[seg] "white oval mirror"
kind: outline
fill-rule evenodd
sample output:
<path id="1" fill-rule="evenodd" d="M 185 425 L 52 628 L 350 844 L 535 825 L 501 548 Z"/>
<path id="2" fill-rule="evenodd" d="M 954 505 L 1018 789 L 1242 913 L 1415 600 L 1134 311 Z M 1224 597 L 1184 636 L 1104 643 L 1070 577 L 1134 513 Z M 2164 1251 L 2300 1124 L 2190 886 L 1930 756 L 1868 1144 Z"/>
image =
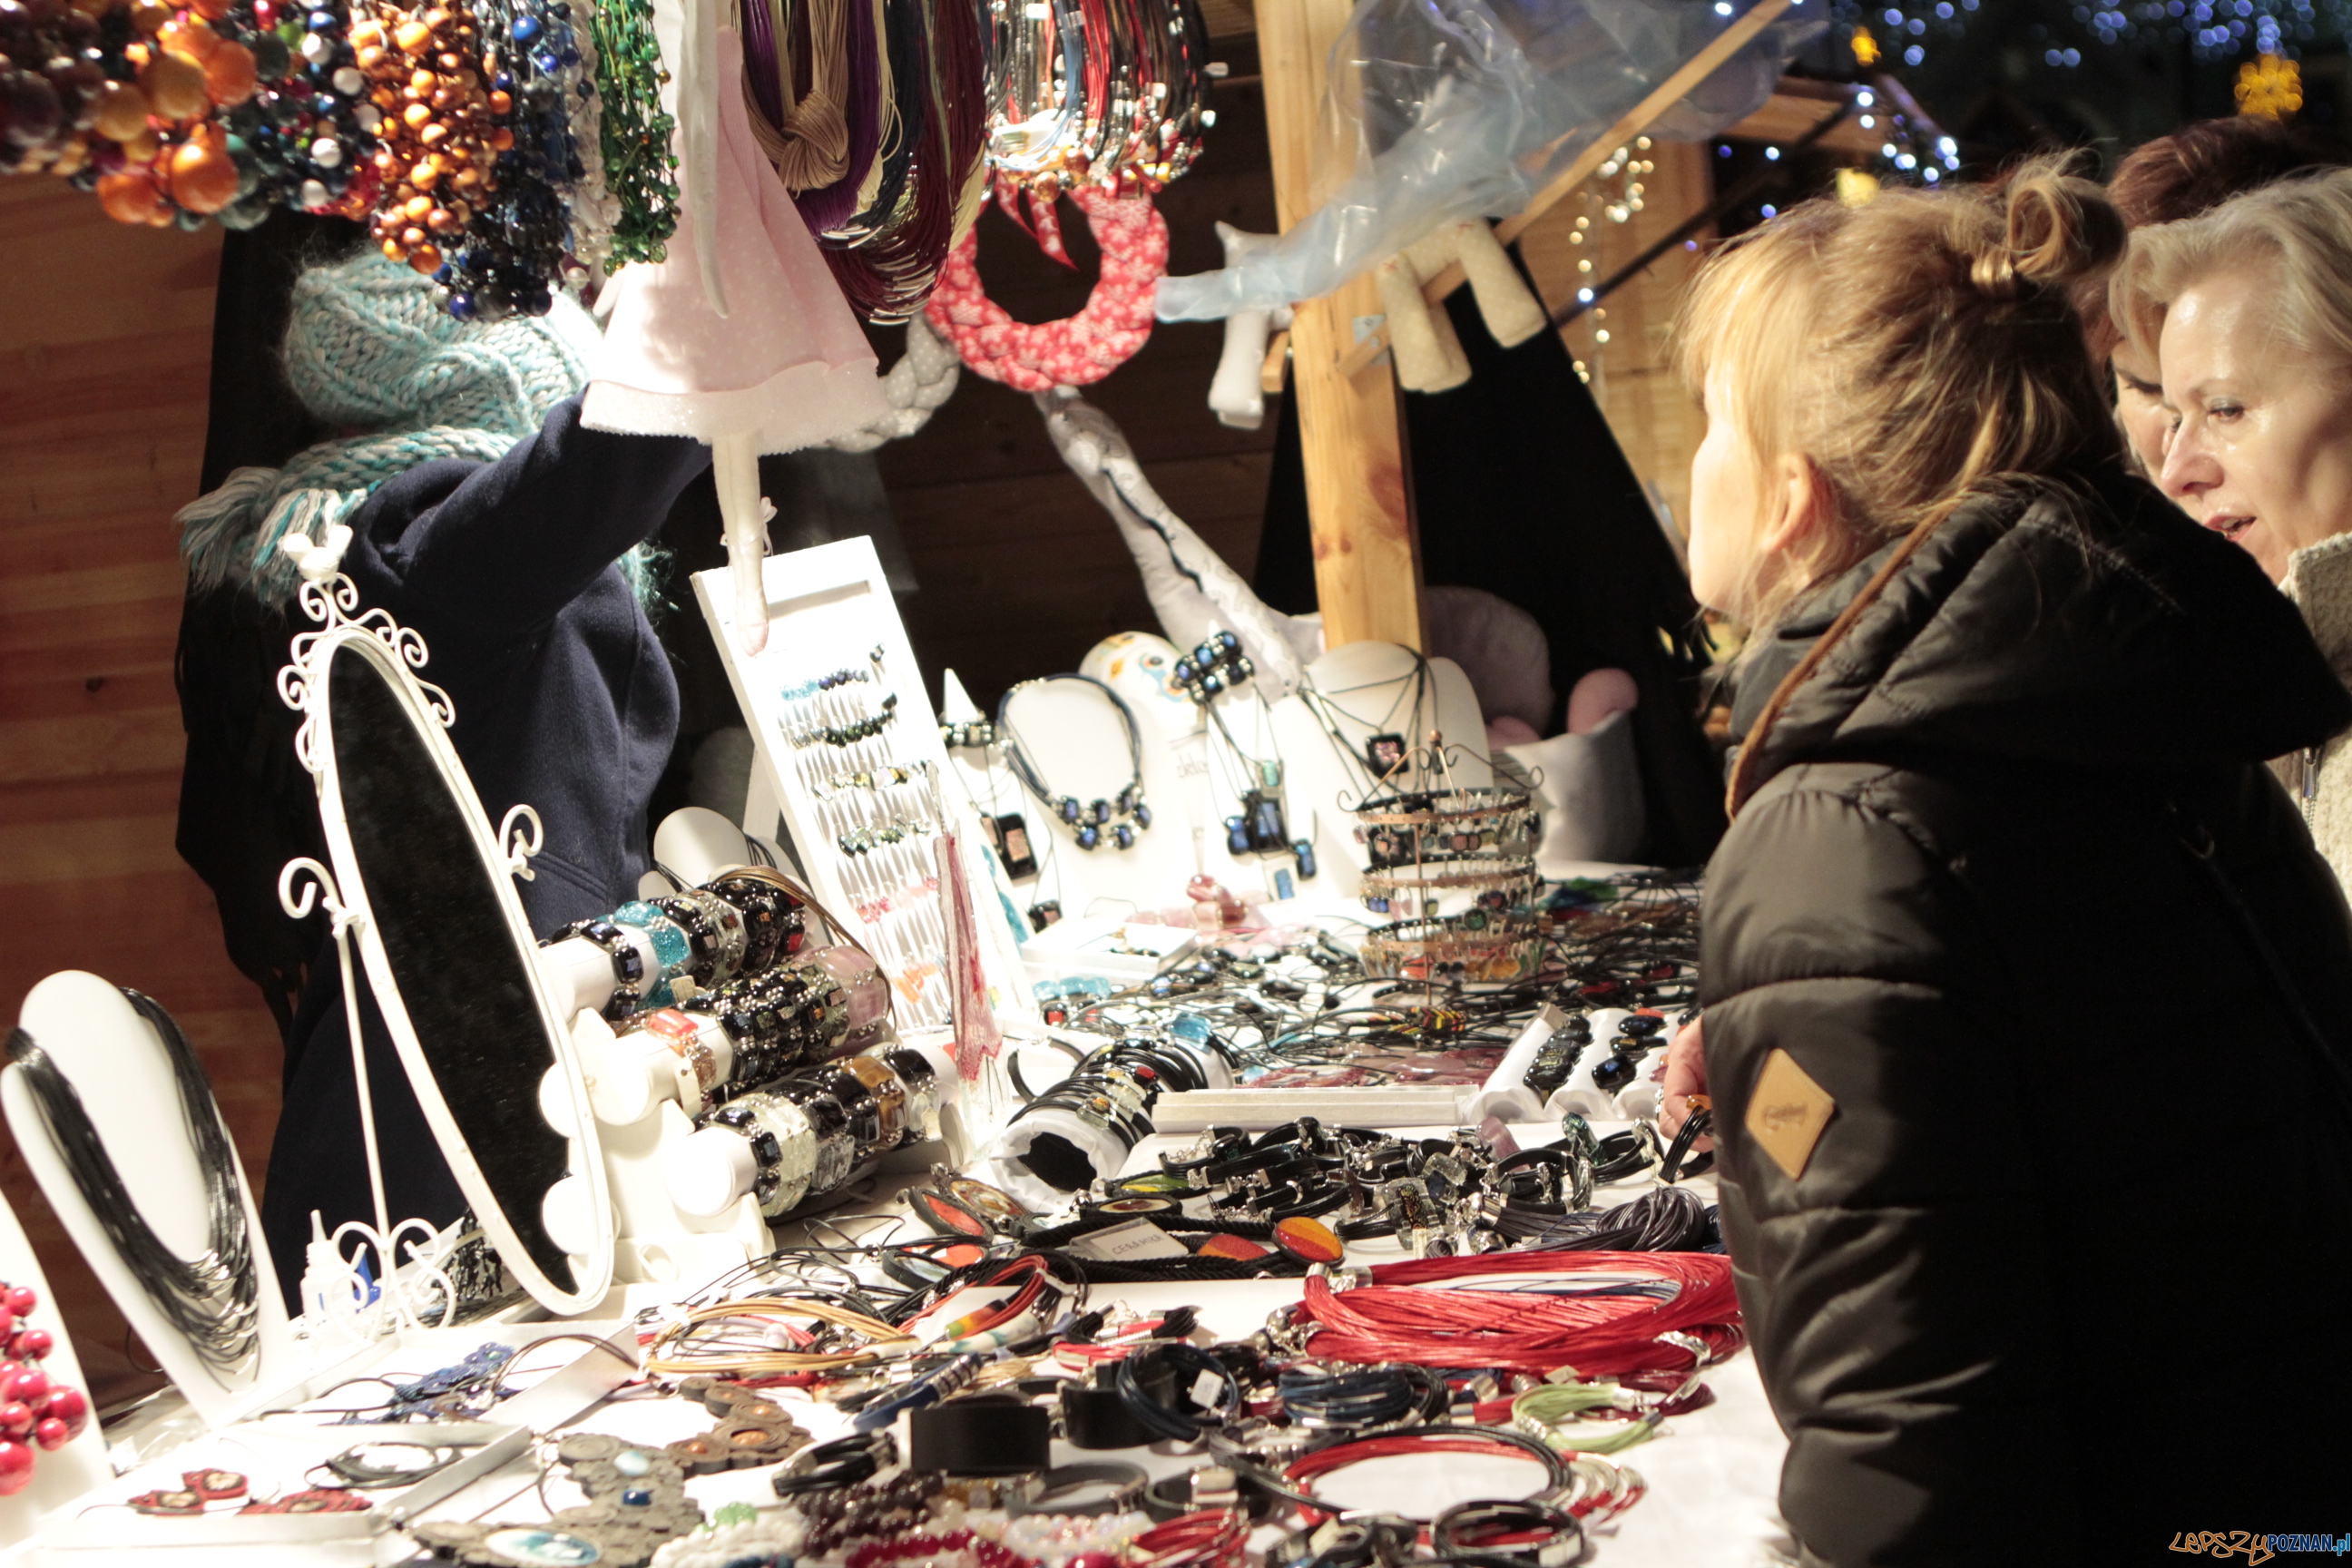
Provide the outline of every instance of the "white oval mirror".
<path id="1" fill-rule="evenodd" d="M 510 879 L 520 863 L 497 837 L 446 733 L 446 700 L 409 671 L 424 656 L 413 635 L 337 619 L 297 652 L 310 722 L 307 740 L 321 784 L 321 815 L 336 879 L 384 1023 L 451 1172 L 500 1257 L 531 1295 L 552 1312 L 575 1315 L 598 1304 L 610 1285 L 613 1258 L 611 1203 L 583 1078 L 562 1009 L 539 973 L 536 945 Z M 560 1241 L 544 1215 L 550 1190 L 566 1180 L 587 1211 Z M 541 1111 L 541 1083 L 571 1108 L 560 1131 Z"/>

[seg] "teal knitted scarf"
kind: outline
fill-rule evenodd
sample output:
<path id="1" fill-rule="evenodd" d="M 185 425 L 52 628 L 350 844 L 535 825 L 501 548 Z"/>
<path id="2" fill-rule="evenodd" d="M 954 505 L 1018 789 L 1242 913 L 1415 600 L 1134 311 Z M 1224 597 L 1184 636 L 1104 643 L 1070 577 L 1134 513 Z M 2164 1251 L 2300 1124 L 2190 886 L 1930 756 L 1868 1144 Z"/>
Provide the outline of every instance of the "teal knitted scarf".
<path id="1" fill-rule="evenodd" d="M 288 534 L 298 532 L 320 542 L 333 525 L 347 521 L 380 483 L 417 465 L 443 458 L 495 463 L 515 446 L 520 437 L 479 428 L 432 426 L 413 431 L 371 435 L 323 442 L 300 452 L 282 468 L 239 468 L 218 488 L 176 513 L 193 594 L 243 587 L 265 606 L 284 610 L 293 604 L 301 579 L 298 565 L 279 546 Z M 661 604 L 660 551 L 642 543 L 623 555 L 619 563 L 637 600 L 650 612 Z"/>

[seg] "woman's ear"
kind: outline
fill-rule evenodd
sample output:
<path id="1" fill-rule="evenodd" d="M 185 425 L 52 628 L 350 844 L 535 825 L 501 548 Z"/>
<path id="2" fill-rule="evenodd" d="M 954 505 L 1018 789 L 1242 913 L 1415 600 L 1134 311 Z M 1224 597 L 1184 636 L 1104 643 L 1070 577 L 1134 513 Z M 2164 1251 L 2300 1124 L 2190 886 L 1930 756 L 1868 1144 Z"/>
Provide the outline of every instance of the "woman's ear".
<path id="1" fill-rule="evenodd" d="M 1815 531 L 1827 525 L 1834 510 L 1834 498 L 1825 477 L 1811 460 L 1799 455 L 1783 453 L 1771 463 L 1766 495 L 1771 510 L 1759 542 L 1765 553 L 1780 556 L 1795 549 Z"/>

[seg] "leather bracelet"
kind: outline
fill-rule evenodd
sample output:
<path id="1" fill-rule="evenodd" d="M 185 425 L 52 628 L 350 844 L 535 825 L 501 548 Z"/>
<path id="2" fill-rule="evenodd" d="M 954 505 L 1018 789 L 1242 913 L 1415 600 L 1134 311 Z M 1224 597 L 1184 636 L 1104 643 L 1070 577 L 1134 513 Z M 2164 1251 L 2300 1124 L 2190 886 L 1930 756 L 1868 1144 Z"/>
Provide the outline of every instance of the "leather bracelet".
<path id="1" fill-rule="evenodd" d="M 1154 1435 L 1139 1421 L 1115 1386 L 1116 1366 L 1107 1363 L 1097 1369 L 1094 1383 L 1066 1382 L 1058 1392 L 1063 1436 L 1075 1448 L 1091 1451 L 1123 1449 L 1149 1446 Z"/>
<path id="2" fill-rule="evenodd" d="M 772 1491 L 781 1499 L 793 1500 L 816 1492 L 845 1488 L 869 1479 L 885 1467 L 897 1463 L 898 1448 L 894 1436 L 887 1430 L 853 1435 L 808 1448 L 772 1479 Z"/>
<path id="3" fill-rule="evenodd" d="M 1652 1123 L 1641 1122 L 1627 1131 L 1612 1134 L 1599 1141 L 1595 1155 L 1593 1177 L 1597 1184 L 1605 1184 L 1629 1177 L 1661 1163 L 1662 1152 Z"/>
<path id="4" fill-rule="evenodd" d="M 1439 1516 L 1431 1526 L 1431 1546 L 1440 1557 L 1484 1563 L 1521 1565 L 1525 1568 L 1563 1568 L 1581 1556 L 1585 1541 L 1580 1522 L 1565 1510 L 1541 1501 L 1478 1500 L 1459 1504 Z"/>
<path id="5" fill-rule="evenodd" d="M 1051 1422 L 1045 1410 L 1013 1396 L 985 1394 L 950 1400 L 915 1410 L 910 1416 L 909 1468 L 919 1470 L 935 1470 L 955 1475 L 998 1476 L 1045 1471 L 1050 1466 Z"/>
<path id="6" fill-rule="evenodd" d="M 1141 1348 L 1117 1363 L 1114 1384 L 1139 1424 L 1158 1436 L 1178 1441 L 1196 1440 L 1208 1426 L 1221 1424 L 1239 1412 L 1243 1401 L 1240 1384 L 1230 1369 L 1212 1354 L 1180 1341 L 1169 1341 Z M 1206 1397 L 1200 1391 L 1204 1382 L 1216 1392 Z M 1169 1398 L 1157 1395 L 1163 1377 Z"/>
<path id="7" fill-rule="evenodd" d="M 1009 1500 L 1005 1510 L 1013 1518 L 1034 1513 L 1095 1517 L 1128 1511 L 1139 1506 L 1150 1478 L 1139 1466 L 1123 1462 L 1099 1461 L 1062 1466 L 1047 1470 L 1034 1491 Z M 1109 1488 L 1108 1494 L 1090 1500 L 1072 1501 L 1071 1495 L 1090 1488 Z"/>
<path id="8" fill-rule="evenodd" d="M 1659 1173 L 1660 1183 L 1671 1185 L 1684 1175 L 1703 1173 L 1712 1163 L 1712 1152 L 1699 1155 L 1687 1172 L 1683 1169 L 1697 1139 L 1712 1132 L 1711 1102 L 1704 1096 L 1694 1095 L 1688 1114 L 1665 1153 Z"/>

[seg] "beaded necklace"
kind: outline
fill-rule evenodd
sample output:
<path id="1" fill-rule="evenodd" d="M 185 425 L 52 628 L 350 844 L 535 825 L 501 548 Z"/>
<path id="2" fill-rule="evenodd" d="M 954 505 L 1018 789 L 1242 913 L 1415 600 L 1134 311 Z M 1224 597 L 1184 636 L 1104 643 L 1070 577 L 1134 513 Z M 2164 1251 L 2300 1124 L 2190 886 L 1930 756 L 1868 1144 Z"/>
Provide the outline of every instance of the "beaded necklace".
<path id="1" fill-rule="evenodd" d="M 667 238 L 676 231 L 678 192 L 674 174 L 677 162 L 670 145 L 676 121 L 660 108 L 659 89 L 669 81 L 653 30 L 649 0 L 600 0 L 592 17 L 597 90 L 603 101 L 602 150 L 605 184 L 618 210 L 613 214 L 611 256 L 614 263 L 664 260 Z"/>
<path id="2" fill-rule="evenodd" d="M 484 31 L 489 41 L 482 58 L 496 104 L 502 98 L 509 107 L 511 143 L 496 160 L 500 192 L 477 213 L 459 247 L 435 277 L 446 289 L 448 309 L 459 319 L 544 314 L 551 291 L 559 286 L 571 237 L 570 200 L 587 173 L 572 140 L 572 104 L 578 90 L 593 75 L 578 45 L 572 6 L 563 0 L 479 0 Z"/>

